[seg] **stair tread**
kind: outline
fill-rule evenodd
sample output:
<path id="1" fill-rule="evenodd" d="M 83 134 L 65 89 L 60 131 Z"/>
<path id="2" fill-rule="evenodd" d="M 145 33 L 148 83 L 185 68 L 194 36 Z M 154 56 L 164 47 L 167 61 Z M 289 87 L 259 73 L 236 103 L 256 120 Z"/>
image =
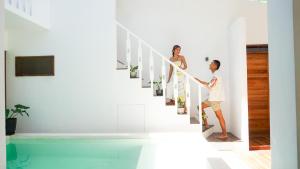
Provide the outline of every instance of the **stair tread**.
<path id="1" fill-rule="evenodd" d="M 127 70 L 129 68 L 125 67 L 127 68 L 115 68 L 118 70 Z"/>
<path id="2" fill-rule="evenodd" d="M 200 124 L 199 120 L 195 117 L 190 117 L 190 124 Z"/>
<path id="3" fill-rule="evenodd" d="M 214 127 L 214 125 L 209 125 L 208 129 L 207 127 L 206 129 L 204 125 L 202 125 L 202 132 L 204 132 Z"/>

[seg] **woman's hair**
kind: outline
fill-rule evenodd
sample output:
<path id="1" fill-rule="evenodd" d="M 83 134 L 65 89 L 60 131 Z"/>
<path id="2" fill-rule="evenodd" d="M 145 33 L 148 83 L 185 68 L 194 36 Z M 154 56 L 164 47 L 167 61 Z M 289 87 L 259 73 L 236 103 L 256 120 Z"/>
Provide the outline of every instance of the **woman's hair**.
<path id="1" fill-rule="evenodd" d="M 172 51 L 172 56 L 174 56 L 174 53 L 177 48 L 181 48 L 182 47 L 178 45 L 174 45 Z"/>

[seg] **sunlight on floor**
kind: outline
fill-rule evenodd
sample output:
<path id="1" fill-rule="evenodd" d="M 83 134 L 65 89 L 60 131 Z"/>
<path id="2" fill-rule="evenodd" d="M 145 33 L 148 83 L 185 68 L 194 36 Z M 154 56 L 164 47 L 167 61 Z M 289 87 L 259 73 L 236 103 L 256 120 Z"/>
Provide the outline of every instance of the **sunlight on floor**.
<path id="1" fill-rule="evenodd" d="M 219 153 L 222 154 L 223 159 L 229 164 L 234 164 L 234 161 L 231 160 L 236 159 L 237 159 L 246 166 L 250 169 L 271 169 L 271 154 L 270 150 L 251 151 L 238 151 L 232 150 L 234 151 L 224 151 Z"/>
<path id="2" fill-rule="evenodd" d="M 241 158 L 237 152 L 231 151 L 218 151 L 199 134 L 197 133 L 164 133 L 162 134 L 158 133 L 153 134 L 149 134 L 151 142 L 150 147 L 144 147 L 142 152 L 144 159 L 140 159 L 140 163 L 139 166 L 147 166 L 147 169 L 167 169 L 165 168 L 180 169 L 184 168 L 193 169 L 251 169 L 250 165 L 245 162 L 243 158 Z"/>

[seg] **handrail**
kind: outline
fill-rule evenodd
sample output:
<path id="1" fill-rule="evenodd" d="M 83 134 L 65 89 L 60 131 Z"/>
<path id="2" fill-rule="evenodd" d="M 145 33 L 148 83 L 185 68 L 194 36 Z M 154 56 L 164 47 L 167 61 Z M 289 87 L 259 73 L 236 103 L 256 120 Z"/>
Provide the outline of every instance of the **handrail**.
<path id="1" fill-rule="evenodd" d="M 134 33 L 128 29 L 123 25 L 117 21 L 115 21 L 117 25 L 129 33 L 130 35 L 139 40 L 145 45 L 149 48 L 150 48 L 151 51 L 155 53 L 165 61 L 167 62 L 174 67 L 179 71 L 182 73 L 197 84 L 202 87 L 204 87 L 204 85 L 197 81 L 194 77 L 195 76 L 190 75 L 190 74 L 183 70 L 175 64 L 168 59 L 169 58 L 164 57 L 161 53 L 156 50 L 149 44 Z"/>

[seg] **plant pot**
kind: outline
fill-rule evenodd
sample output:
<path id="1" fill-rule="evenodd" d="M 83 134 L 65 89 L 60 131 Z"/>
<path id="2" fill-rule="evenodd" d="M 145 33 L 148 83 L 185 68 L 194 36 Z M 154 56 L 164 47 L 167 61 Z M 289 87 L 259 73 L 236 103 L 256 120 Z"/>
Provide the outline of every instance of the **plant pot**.
<path id="1" fill-rule="evenodd" d="M 156 95 L 159 96 L 163 96 L 163 90 L 159 89 L 161 90 L 156 90 Z"/>
<path id="2" fill-rule="evenodd" d="M 185 112 L 185 108 L 178 108 L 178 114 L 184 114 Z"/>
<path id="3" fill-rule="evenodd" d="M 130 78 L 137 78 L 137 72 L 130 72 Z"/>
<path id="4" fill-rule="evenodd" d="M 16 129 L 17 119 L 15 118 L 10 118 L 6 119 L 6 135 L 11 135 L 15 134 Z"/>

